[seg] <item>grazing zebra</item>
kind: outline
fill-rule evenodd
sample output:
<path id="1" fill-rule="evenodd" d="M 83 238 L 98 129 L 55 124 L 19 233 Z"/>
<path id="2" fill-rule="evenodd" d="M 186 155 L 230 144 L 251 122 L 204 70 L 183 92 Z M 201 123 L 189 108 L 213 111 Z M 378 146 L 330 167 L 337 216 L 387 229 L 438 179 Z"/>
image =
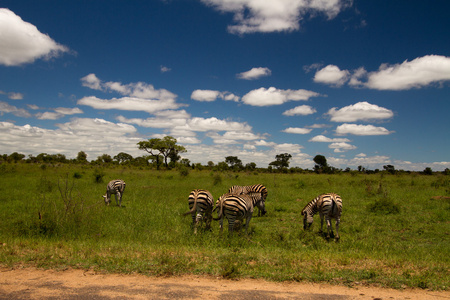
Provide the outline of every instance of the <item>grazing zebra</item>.
<path id="1" fill-rule="evenodd" d="M 234 227 L 236 221 L 243 222 L 246 218 L 246 234 L 248 231 L 249 223 L 252 217 L 254 207 L 257 206 L 265 213 L 265 204 L 260 193 L 253 193 L 240 195 L 232 194 L 227 193 L 221 196 L 217 201 L 215 210 L 218 209 L 218 217 L 213 220 L 219 220 L 220 226 L 220 232 L 224 231 L 223 230 L 223 220 L 225 216 L 228 221 L 229 230 L 229 235 L 232 235 Z"/>
<path id="2" fill-rule="evenodd" d="M 115 194 L 116 203 L 120 208 L 123 194 L 126 186 L 126 183 L 122 180 L 118 179 L 116 180 L 112 180 L 108 183 L 106 193 L 103 197 L 106 205 L 109 205 L 111 201 L 111 194 Z"/>
<path id="3" fill-rule="evenodd" d="M 183 214 L 186 215 L 191 214 L 192 216 L 194 230 L 194 234 L 198 233 L 197 232 L 197 228 L 201 221 L 205 221 L 206 225 L 206 229 L 210 228 L 212 218 L 213 202 L 213 197 L 209 191 L 201 189 L 194 189 L 190 194 L 188 199 L 190 211 Z"/>
<path id="4" fill-rule="evenodd" d="M 302 216 L 303 214 L 304 229 L 308 229 L 312 225 L 313 221 L 313 217 L 318 211 L 321 219 L 321 227 L 320 232 L 322 232 L 323 222 L 324 216 L 327 224 L 327 238 L 330 238 L 330 233 L 333 234 L 331 222 L 331 218 L 334 218 L 336 221 L 336 234 L 335 239 L 339 241 L 339 230 L 340 218 L 342 211 L 342 200 L 340 196 L 334 193 L 329 193 L 320 195 L 308 203 L 301 212 Z"/>
<path id="5" fill-rule="evenodd" d="M 227 193 L 240 195 L 244 194 L 255 193 L 260 193 L 262 197 L 262 201 L 266 202 L 265 201 L 267 197 L 268 193 L 266 187 L 260 184 L 255 184 L 257 185 L 243 186 L 236 186 L 238 185 L 232 186 Z M 265 210 L 263 211 L 259 208 L 258 216 L 264 215 L 266 212 Z"/>

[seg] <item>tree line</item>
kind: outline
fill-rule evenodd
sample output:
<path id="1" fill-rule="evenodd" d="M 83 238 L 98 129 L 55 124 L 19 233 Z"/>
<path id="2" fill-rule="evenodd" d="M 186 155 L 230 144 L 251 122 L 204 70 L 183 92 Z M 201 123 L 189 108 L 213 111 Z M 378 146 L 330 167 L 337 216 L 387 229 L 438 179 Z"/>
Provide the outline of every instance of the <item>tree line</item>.
<path id="1" fill-rule="evenodd" d="M 289 166 L 292 155 L 288 153 L 283 153 L 275 155 L 275 160 L 269 163 L 267 168 L 257 168 L 256 163 L 251 162 L 244 165 L 240 159 L 236 156 L 226 156 L 225 160 L 216 164 L 210 160 L 205 166 L 200 163 L 191 163 L 189 159 L 185 158 L 181 158 L 181 154 L 187 152 L 186 148 L 177 144 L 177 140 L 169 135 L 163 138 L 154 138 L 138 142 L 137 145 L 138 149 L 145 151 L 146 155 L 135 157 L 125 152 L 121 152 L 114 156 L 107 154 L 99 155 L 96 160 L 88 161 L 87 154 L 83 151 L 78 152 L 77 157 L 73 159 L 67 159 L 64 154 L 53 154 L 41 153 L 37 156 L 31 155 L 27 157 L 23 154 L 16 152 L 9 154 L 0 155 L 0 163 L 29 163 L 52 164 L 63 164 L 61 163 L 100 165 L 110 165 L 133 166 L 159 169 L 172 169 L 176 168 L 181 170 L 196 169 L 200 170 L 207 169 L 218 171 L 253 171 L 291 173 L 304 173 L 333 174 L 351 172 L 355 172 L 369 174 L 383 172 L 391 174 L 404 173 L 405 171 L 396 169 L 393 165 L 384 165 L 382 170 L 377 169 L 371 170 L 359 165 L 356 171 L 349 168 L 341 169 L 329 165 L 325 156 L 321 155 L 316 155 L 313 159 L 315 164 L 312 170 Z M 422 172 L 423 174 L 430 175 L 434 173 L 431 168 L 427 167 Z M 450 176 L 450 171 L 447 167 L 443 173 Z"/>

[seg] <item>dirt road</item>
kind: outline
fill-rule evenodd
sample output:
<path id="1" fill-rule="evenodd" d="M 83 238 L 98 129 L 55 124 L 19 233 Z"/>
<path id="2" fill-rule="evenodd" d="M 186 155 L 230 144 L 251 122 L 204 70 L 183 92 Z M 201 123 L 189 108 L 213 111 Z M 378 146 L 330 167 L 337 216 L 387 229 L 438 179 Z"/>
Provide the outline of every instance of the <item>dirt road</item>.
<path id="1" fill-rule="evenodd" d="M 201 276 L 163 277 L 149 277 L 141 275 L 129 275 L 99 274 L 92 271 L 75 270 L 71 269 L 63 271 L 47 270 L 41 270 L 33 268 L 17 269 L 13 270 L 0 267 L 0 299 L 159 299 L 313 299 L 330 299 L 334 300 L 347 299 L 421 299 L 450 299 L 450 292 L 438 292 L 422 290 L 398 290 L 364 287 L 352 288 L 322 284 L 296 283 L 278 283 L 248 279 L 234 281 Z"/>

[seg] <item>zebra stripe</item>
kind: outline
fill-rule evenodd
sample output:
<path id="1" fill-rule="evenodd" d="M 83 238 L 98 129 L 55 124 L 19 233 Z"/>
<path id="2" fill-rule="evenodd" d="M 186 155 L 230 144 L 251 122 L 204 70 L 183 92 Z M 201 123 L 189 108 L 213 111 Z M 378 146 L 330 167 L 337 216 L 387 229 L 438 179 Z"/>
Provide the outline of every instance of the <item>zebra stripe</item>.
<path id="1" fill-rule="evenodd" d="M 330 238 L 330 234 L 333 235 L 333 231 L 331 223 L 332 218 L 336 220 L 336 234 L 335 239 L 339 241 L 339 230 L 340 218 L 342 211 L 342 200 L 340 196 L 334 193 L 329 193 L 320 195 L 308 203 L 301 212 L 302 216 L 303 214 L 304 229 L 308 229 L 312 225 L 313 221 L 313 217 L 318 211 L 321 219 L 321 227 L 320 232 L 322 232 L 324 216 L 327 224 L 327 238 Z"/>
<path id="2" fill-rule="evenodd" d="M 236 221 L 242 222 L 246 219 L 246 234 L 248 231 L 249 223 L 252 217 L 254 207 L 256 206 L 260 207 L 261 210 L 265 211 L 264 202 L 260 193 L 253 193 L 241 195 L 230 194 L 228 193 L 223 195 L 217 200 L 216 205 L 216 209 L 218 209 L 218 217 L 213 220 L 219 220 L 220 226 L 220 231 L 223 232 L 223 222 L 224 216 L 228 221 L 229 230 L 229 235 L 232 235 L 234 227 Z"/>
<path id="3" fill-rule="evenodd" d="M 126 183 L 122 180 L 118 179 L 116 180 L 112 180 L 108 183 L 105 196 L 104 194 L 103 197 L 106 205 L 109 205 L 111 201 L 111 195 L 113 194 L 115 195 L 116 203 L 119 207 L 121 206 L 122 196 L 124 192 L 126 185 Z"/>
<path id="4" fill-rule="evenodd" d="M 242 186 L 236 186 L 238 185 L 232 186 L 227 193 L 239 195 L 253 193 L 260 193 L 262 197 L 262 201 L 264 201 L 265 203 L 268 193 L 268 192 L 265 186 L 260 184 L 254 184 L 256 185 Z M 258 216 L 263 215 L 267 212 L 265 211 L 261 211 L 263 210 L 259 209 Z"/>
<path id="5" fill-rule="evenodd" d="M 209 191 L 201 189 L 194 189 L 190 194 L 188 198 L 190 211 L 183 214 L 186 215 L 191 214 L 193 223 L 194 230 L 194 234 L 198 233 L 197 232 L 197 226 L 201 225 L 201 221 L 205 221 L 206 225 L 206 229 L 210 228 L 212 217 L 213 204 L 214 202 L 213 197 Z"/>

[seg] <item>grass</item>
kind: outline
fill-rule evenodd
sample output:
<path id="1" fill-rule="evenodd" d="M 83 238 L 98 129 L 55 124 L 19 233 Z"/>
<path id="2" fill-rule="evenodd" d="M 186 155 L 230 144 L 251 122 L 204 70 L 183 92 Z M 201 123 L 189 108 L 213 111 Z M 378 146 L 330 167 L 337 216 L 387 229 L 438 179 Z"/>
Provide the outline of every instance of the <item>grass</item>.
<path id="1" fill-rule="evenodd" d="M 143 170 L 135 168 L 114 168 L 102 169 L 78 165 L 42 166 L 25 164 L 4 164 L 0 166 L 3 181 L 0 190 L 0 265 L 5 267 L 32 266 L 43 268 L 92 268 L 106 272 L 135 273 L 158 276 L 189 274 L 206 274 L 228 278 L 262 278 L 275 281 L 296 281 L 325 282 L 344 285 L 368 284 L 396 288 L 411 287 L 438 290 L 449 290 L 449 263 L 450 203 L 448 198 L 435 196 L 450 196 L 450 181 L 448 176 L 361 174 L 318 175 L 313 174 L 229 173 L 190 170 L 188 174 L 176 171 Z M 245 185 L 263 183 L 270 192 L 265 206 L 269 213 L 263 217 L 252 217 L 249 234 L 239 233 L 230 238 L 225 234 L 219 235 L 217 222 L 212 222 L 213 230 L 192 235 L 191 216 L 181 216 L 188 208 L 188 195 L 193 188 L 209 189 L 216 199 L 233 185 Z M 311 231 L 304 232 L 300 212 L 309 200 L 325 192 L 336 192 L 344 199 L 340 230 L 341 239 L 339 243 L 329 242 L 318 234 L 320 220 L 317 215 Z M 122 208 L 116 207 L 114 198 L 110 207 L 105 206 L 102 198 L 108 181 L 117 178 L 125 180 L 127 187 L 123 197 Z"/>

